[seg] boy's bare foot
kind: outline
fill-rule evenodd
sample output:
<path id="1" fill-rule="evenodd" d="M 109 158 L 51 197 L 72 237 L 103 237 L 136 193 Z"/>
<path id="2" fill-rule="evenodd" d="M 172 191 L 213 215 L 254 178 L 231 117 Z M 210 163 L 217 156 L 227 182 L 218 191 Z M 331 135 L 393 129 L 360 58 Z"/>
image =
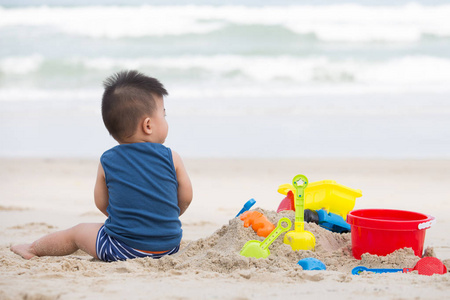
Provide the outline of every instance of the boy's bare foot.
<path id="1" fill-rule="evenodd" d="M 22 245 L 17 245 L 11 246 L 10 250 L 26 259 L 30 259 L 35 256 L 36 256 L 32 251 L 32 244 L 20 244 Z"/>

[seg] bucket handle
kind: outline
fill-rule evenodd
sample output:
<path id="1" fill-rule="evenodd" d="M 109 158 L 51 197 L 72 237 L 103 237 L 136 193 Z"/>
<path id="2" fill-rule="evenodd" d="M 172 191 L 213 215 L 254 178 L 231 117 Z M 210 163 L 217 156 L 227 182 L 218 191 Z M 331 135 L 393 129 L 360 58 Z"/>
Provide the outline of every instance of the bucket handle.
<path id="1" fill-rule="evenodd" d="M 419 230 L 424 229 L 430 228 L 436 221 L 437 220 L 433 219 L 427 222 L 420 223 L 418 224 L 418 228 Z"/>

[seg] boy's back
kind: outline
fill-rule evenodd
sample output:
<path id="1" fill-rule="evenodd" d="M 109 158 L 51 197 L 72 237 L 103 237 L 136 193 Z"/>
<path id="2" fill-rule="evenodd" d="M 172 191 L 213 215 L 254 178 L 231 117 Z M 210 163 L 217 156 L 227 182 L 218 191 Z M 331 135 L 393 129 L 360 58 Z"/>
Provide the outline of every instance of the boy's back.
<path id="1" fill-rule="evenodd" d="M 171 150 L 163 145 L 154 143 L 135 143 L 119 145 L 105 152 L 100 159 L 105 174 L 105 178 L 109 193 L 108 218 L 105 223 L 105 231 L 110 235 L 124 242 L 128 245 L 136 249 L 148 251 L 166 251 L 179 245 L 182 235 L 181 223 L 179 219 L 180 210 L 178 206 L 177 190 L 178 186 Z"/>

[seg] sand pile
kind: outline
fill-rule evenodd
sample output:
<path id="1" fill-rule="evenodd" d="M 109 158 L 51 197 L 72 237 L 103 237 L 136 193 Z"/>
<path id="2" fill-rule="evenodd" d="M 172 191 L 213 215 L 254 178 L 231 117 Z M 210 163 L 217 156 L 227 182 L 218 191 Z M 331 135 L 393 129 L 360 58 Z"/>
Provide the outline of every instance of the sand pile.
<path id="1" fill-rule="evenodd" d="M 297 272 L 303 270 L 297 263 L 301 258 L 313 257 L 321 260 L 327 266 L 327 270 L 338 271 L 350 274 L 352 268 L 359 265 L 370 267 L 401 268 L 413 265 L 420 259 L 414 255 L 412 249 L 403 249 L 385 257 L 380 257 L 372 255 L 364 255 L 361 261 L 354 259 L 351 253 L 351 238 L 349 233 L 341 234 L 329 231 L 313 223 L 305 223 L 305 229 L 313 233 L 316 239 L 316 251 L 292 251 L 291 247 L 283 243 L 283 234 L 269 247 L 271 254 L 267 259 L 259 259 L 243 257 L 239 253 L 245 243 L 250 240 L 265 240 L 258 236 L 251 227 L 245 228 L 242 222 L 238 217 L 230 220 L 228 225 L 223 226 L 209 237 L 186 243 L 178 255 L 164 258 L 159 261 L 150 261 L 149 265 L 161 270 L 168 269 L 182 270 L 187 268 L 228 274 L 238 271 L 248 271 L 241 274 L 250 274 L 254 271 L 281 272 Z M 256 209 L 261 212 L 275 225 L 281 217 L 288 217 L 294 225 L 294 211 L 286 211 L 278 213 L 261 209 Z"/>
<path id="2" fill-rule="evenodd" d="M 80 273 L 89 277 L 101 277 L 107 268 L 111 273 L 132 273 L 136 275 L 156 272 L 158 276 L 182 275 L 187 273 L 202 274 L 206 273 L 210 276 L 228 276 L 233 278 L 242 277 L 247 279 L 254 278 L 261 279 L 265 274 L 272 273 L 280 274 L 286 280 L 297 280 L 306 276 L 302 269 L 297 263 L 302 258 L 313 257 L 321 260 L 326 266 L 328 271 L 335 271 L 350 275 L 352 268 L 361 265 L 372 268 L 395 268 L 412 267 L 420 259 L 414 255 L 412 249 L 402 249 L 384 257 L 365 254 L 360 261 L 353 258 L 351 251 L 350 233 L 341 234 L 332 232 L 312 223 L 305 223 L 305 229 L 313 233 L 316 239 L 316 251 L 292 251 L 291 247 L 283 243 L 283 234 L 269 247 L 271 254 L 267 259 L 259 259 L 243 257 L 239 253 L 245 243 L 250 240 L 261 240 L 265 239 L 258 236 L 251 227 L 245 228 L 242 221 L 237 217 L 208 237 L 193 241 L 183 241 L 180 252 L 175 255 L 164 257 L 158 260 L 147 258 L 131 260 L 122 262 L 106 263 L 91 259 L 88 255 L 80 251 L 68 257 L 48 257 L 34 258 L 29 261 L 18 259 L 13 253 L 0 259 L 4 268 L 13 270 L 19 268 L 23 274 L 29 272 L 36 276 L 57 277 L 60 271 Z M 278 213 L 261 209 L 256 209 L 265 215 L 275 225 L 281 217 L 289 217 L 294 225 L 294 212 L 288 211 Z M 322 275 L 315 273 L 316 280 L 322 280 Z M 433 253 L 432 249 L 428 249 L 428 253 Z M 315 280 L 312 276 L 309 280 Z"/>
<path id="3" fill-rule="evenodd" d="M 301 258 L 313 257 L 321 260 L 327 267 L 327 271 L 336 271 L 351 275 L 351 269 L 359 265 L 374 268 L 400 268 L 414 266 L 418 259 L 411 249 L 401 249 L 392 254 L 385 257 L 381 257 L 365 254 L 360 262 L 351 256 L 351 242 L 349 233 L 344 234 L 334 233 L 312 223 L 305 224 L 305 229 L 313 233 L 316 239 L 316 251 L 292 251 L 291 247 L 283 243 L 282 235 L 269 247 L 271 254 L 267 259 L 259 259 L 243 257 L 239 253 L 245 243 L 250 240 L 256 240 L 263 241 L 262 237 L 257 236 L 251 227 L 245 228 L 242 220 L 235 218 L 230 220 L 228 225 L 225 225 L 209 237 L 193 241 L 184 241 L 178 254 L 157 260 L 147 258 L 124 262 L 119 262 L 111 264 L 121 266 L 123 272 L 132 272 L 147 271 L 170 274 L 189 272 L 199 273 L 208 272 L 234 277 L 239 276 L 248 278 L 266 273 L 279 273 L 293 279 L 302 273 L 302 269 L 297 263 Z M 294 223 L 294 212 L 290 211 L 278 213 L 261 209 L 256 209 L 261 212 L 275 225 L 281 217 L 289 217 Z M 63 264 L 62 269 L 87 270 L 85 261 L 80 260 L 74 265 L 70 266 L 67 261 Z M 95 272 L 95 268 L 91 268 L 91 272 Z M 52 260 L 56 258 L 46 258 Z"/>

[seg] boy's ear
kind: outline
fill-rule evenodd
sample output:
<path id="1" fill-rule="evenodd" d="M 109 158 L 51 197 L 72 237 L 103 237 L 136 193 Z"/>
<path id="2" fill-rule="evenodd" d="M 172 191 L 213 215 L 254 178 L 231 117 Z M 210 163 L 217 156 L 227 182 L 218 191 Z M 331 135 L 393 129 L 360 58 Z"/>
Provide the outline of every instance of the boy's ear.
<path id="1" fill-rule="evenodd" d="M 144 132 L 145 133 L 149 135 L 152 134 L 152 126 L 151 119 L 148 117 L 146 117 L 142 123 L 142 128 Z"/>

